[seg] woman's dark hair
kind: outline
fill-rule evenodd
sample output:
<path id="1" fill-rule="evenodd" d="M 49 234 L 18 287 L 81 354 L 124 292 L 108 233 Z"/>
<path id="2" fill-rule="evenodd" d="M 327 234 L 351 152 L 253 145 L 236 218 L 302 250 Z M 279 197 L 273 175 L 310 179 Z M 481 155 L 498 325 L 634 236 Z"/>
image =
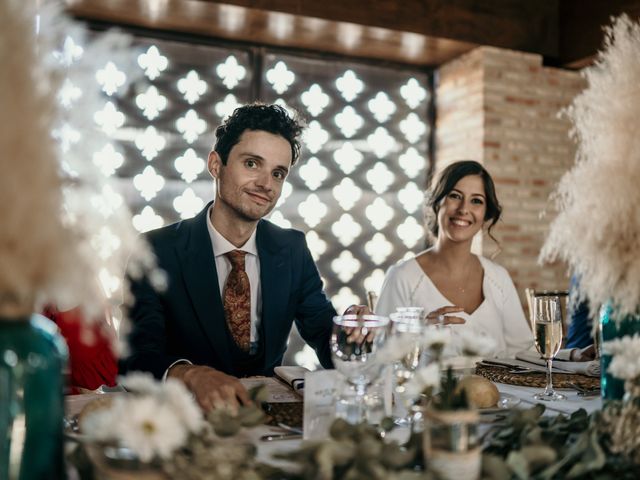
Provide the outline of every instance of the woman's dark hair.
<path id="1" fill-rule="evenodd" d="M 223 165 L 227 164 L 229 154 L 234 145 L 238 143 L 241 136 L 245 130 L 258 131 L 265 131 L 283 137 L 291 146 L 292 159 L 291 165 L 295 164 L 299 157 L 301 147 L 298 139 L 303 129 L 303 123 L 296 116 L 292 117 L 282 106 L 271 104 L 253 103 L 236 108 L 232 114 L 215 130 L 216 140 L 214 149 L 220 157 Z"/>
<path id="2" fill-rule="evenodd" d="M 456 162 L 447 166 L 440 174 L 437 181 L 432 188 L 429 194 L 426 204 L 428 226 L 433 235 L 437 237 L 439 229 L 437 219 L 441 201 L 450 193 L 458 182 L 463 178 L 470 175 L 477 175 L 481 177 L 483 182 L 486 200 L 486 209 L 484 221 L 491 221 L 488 230 L 489 235 L 497 244 L 497 240 L 491 235 L 491 229 L 500 218 L 502 210 L 496 195 L 494 183 L 489 173 L 480 163 L 470 160 L 465 160 Z"/>

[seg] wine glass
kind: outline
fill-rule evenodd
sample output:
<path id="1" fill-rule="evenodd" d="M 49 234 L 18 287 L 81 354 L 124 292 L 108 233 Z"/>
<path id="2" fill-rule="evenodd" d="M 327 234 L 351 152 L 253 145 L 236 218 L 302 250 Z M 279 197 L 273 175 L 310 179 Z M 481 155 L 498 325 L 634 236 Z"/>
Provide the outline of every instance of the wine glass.
<path id="1" fill-rule="evenodd" d="M 363 421 L 366 417 L 365 409 L 367 389 L 378 377 L 384 365 L 376 360 L 376 353 L 386 342 L 389 318 L 376 315 L 351 315 L 334 316 L 333 321 L 333 329 L 330 343 L 332 358 L 335 367 L 355 390 L 354 404 L 357 406 L 356 421 Z"/>
<path id="2" fill-rule="evenodd" d="M 547 368 L 547 382 L 544 392 L 538 393 L 533 396 L 538 400 L 548 401 L 565 400 L 565 396 L 554 391 L 552 380 L 552 364 L 553 360 L 560 348 L 563 336 L 563 319 L 561 305 L 561 300 L 559 295 L 546 293 L 534 293 L 532 300 L 532 324 L 534 331 L 535 346 L 542 357 L 546 360 Z"/>

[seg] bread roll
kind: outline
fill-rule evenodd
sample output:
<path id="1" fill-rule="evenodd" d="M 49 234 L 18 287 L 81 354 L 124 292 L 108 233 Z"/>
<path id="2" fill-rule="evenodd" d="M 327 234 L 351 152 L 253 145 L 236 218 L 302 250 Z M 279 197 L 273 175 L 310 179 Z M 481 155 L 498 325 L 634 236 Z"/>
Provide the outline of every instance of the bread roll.
<path id="1" fill-rule="evenodd" d="M 463 378 L 459 383 L 457 388 L 465 390 L 470 405 L 476 408 L 487 408 L 496 406 L 500 396 L 498 389 L 493 383 L 484 377 L 477 375 L 471 375 Z"/>

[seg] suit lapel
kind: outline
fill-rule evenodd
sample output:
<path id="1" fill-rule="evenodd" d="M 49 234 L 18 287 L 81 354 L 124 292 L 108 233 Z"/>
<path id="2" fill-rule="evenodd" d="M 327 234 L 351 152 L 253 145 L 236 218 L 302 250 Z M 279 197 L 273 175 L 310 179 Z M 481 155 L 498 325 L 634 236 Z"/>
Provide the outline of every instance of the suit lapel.
<path id="1" fill-rule="evenodd" d="M 197 318 L 201 325 L 218 358 L 224 366 L 226 371 L 232 371 L 233 367 L 225 327 L 224 310 L 219 290 L 216 265 L 210 238 L 206 223 L 207 212 L 210 204 L 208 204 L 200 214 L 194 218 L 190 225 L 190 230 L 184 244 L 176 247 L 183 269 L 183 278 L 188 292 L 196 312 Z"/>
<path id="2" fill-rule="evenodd" d="M 267 362 L 280 352 L 275 351 L 280 342 L 276 340 L 283 335 L 281 331 L 283 322 L 286 323 L 286 310 L 289 302 L 291 277 L 290 257 L 286 248 L 278 244 L 269 229 L 270 225 L 264 221 L 260 221 L 257 227 L 256 239 L 260 264 L 260 270 L 262 297 L 262 331 L 264 335 L 265 354 Z"/>

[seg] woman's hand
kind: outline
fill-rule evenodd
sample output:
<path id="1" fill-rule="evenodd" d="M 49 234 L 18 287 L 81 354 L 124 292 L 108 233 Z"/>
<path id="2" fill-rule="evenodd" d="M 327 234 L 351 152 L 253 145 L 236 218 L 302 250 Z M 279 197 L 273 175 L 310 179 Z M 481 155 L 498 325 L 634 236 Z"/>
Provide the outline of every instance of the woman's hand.
<path id="1" fill-rule="evenodd" d="M 593 344 L 581 349 L 576 348 L 571 351 L 570 356 L 570 361 L 582 362 L 591 361 L 595 359 L 596 355 L 594 344 Z"/>
<path id="2" fill-rule="evenodd" d="M 464 312 L 464 307 L 452 306 L 446 306 L 435 310 L 429 313 L 426 317 L 428 324 L 437 325 L 463 324 L 467 321 L 460 317 L 449 314 Z"/>

